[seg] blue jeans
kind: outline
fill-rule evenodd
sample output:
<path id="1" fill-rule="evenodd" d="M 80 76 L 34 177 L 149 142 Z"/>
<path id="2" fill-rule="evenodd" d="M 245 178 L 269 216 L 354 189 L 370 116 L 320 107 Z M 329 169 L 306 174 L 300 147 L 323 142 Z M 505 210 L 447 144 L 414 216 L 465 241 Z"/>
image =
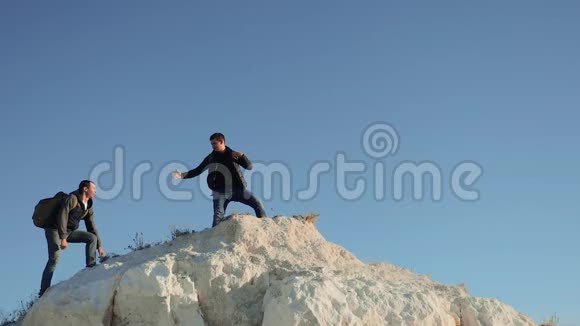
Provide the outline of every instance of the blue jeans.
<path id="1" fill-rule="evenodd" d="M 50 287 L 53 274 L 60 257 L 60 246 L 61 240 L 57 230 L 48 228 L 44 230 L 48 247 L 48 259 L 42 275 L 41 284 L 39 295 L 40 297 Z M 83 231 L 76 230 L 71 232 L 67 235 L 67 242 L 74 243 L 86 243 L 86 266 L 92 266 L 96 264 L 96 256 L 97 236 L 92 233 Z"/>
<path id="2" fill-rule="evenodd" d="M 257 217 L 260 218 L 266 217 L 266 213 L 263 204 L 256 196 L 246 189 L 234 189 L 232 192 L 222 193 L 214 191 L 212 195 L 213 197 L 213 202 L 214 214 L 212 227 L 214 227 L 223 221 L 224 221 L 224 215 L 228 205 L 231 201 L 238 202 L 249 206 L 253 208 Z"/>

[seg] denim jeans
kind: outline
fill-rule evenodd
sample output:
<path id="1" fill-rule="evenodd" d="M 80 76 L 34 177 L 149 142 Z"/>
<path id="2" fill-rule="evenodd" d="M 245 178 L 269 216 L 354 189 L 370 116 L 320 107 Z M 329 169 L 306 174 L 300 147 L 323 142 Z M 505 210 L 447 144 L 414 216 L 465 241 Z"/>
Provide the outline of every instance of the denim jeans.
<path id="1" fill-rule="evenodd" d="M 257 217 L 259 218 L 266 217 L 266 213 L 263 204 L 256 196 L 246 189 L 234 189 L 232 192 L 222 193 L 214 191 L 212 195 L 214 212 L 212 228 L 224 221 L 224 215 L 228 205 L 232 201 L 241 203 L 249 206 L 253 208 Z"/>
<path id="2" fill-rule="evenodd" d="M 60 257 L 60 247 L 61 241 L 57 230 L 48 228 L 44 230 L 48 247 L 48 259 L 42 275 L 41 284 L 39 295 L 40 297 L 50 287 L 53 274 Z M 97 237 L 93 233 L 76 230 L 71 232 L 67 236 L 67 242 L 74 243 L 86 243 L 86 248 L 85 252 L 86 258 L 86 265 L 89 266 L 96 264 L 96 255 Z"/>

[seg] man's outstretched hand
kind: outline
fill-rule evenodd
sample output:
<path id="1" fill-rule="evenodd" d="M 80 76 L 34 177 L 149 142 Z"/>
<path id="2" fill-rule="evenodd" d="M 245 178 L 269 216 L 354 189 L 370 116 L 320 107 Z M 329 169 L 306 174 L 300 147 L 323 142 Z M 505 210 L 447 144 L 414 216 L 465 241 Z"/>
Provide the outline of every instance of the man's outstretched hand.
<path id="1" fill-rule="evenodd" d="M 98 250 L 99 254 L 99 258 L 100 256 L 101 258 L 105 256 L 106 253 L 105 252 L 102 248 L 103 247 L 99 247 Z"/>
<path id="2" fill-rule="evenodd" d="M 183 179 L 182 173 L 180 171 L 176 169 L 177 170 L 173 172 L 172 175 L 174 179 Z"/>
<path id="3" fill-rule="evenodd" d="M 62 239 L 61 241 L 60 248 L 61 249 L 63 250 L 67 248 L 68 244 L 66 239 Z"/>

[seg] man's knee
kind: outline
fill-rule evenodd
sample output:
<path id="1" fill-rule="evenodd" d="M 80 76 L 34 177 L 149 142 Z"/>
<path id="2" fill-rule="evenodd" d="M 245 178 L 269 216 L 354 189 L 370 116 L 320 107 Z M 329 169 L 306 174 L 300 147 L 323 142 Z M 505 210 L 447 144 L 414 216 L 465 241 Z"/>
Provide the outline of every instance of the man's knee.
<path id="1" fill-rule="evenodd" d="M 98 240 L 96 235 L 91 233 L 90 234 L 89 239 L 89 243 L 96 243 L 97 241 Z"/>
<path id="2" fill-rule="evenodd" d="M 55 266 L 58 264 L 60 257 L 60 250 L 58 250 L 49 255 L 48 264 L 48 265 Z"/>
<path id="3" fill-rule="evenodd" d="M 250 201 L 251 206 L 254 208 L 263 208 L 263 204 L 261 200 L 254 196 Z"/>

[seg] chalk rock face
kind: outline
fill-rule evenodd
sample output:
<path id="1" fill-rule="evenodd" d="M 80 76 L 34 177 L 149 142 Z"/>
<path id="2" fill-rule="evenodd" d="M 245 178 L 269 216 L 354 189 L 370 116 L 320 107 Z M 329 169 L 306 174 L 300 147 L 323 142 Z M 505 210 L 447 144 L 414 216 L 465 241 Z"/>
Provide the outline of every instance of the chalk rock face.
<path id="1" fill-rule="evenodd" d="M 365 264 L 341 247 L 325 240 L 312 223 L 289 217 L 260 219 L 250 216 L 235 216 L 212 229 L 179 237 L 173 241 L 112 259 L 91 269 L 82 270 L 70 279 L 53 286 L 35 304 L 23 321 L 22 325 L 274 325 L 478 325 L 535 325 L 533 320 L 497 300 L 471 297 L 463 287 L 446 285 L 434 282 L 427 277 L 390 264 Z"/>

